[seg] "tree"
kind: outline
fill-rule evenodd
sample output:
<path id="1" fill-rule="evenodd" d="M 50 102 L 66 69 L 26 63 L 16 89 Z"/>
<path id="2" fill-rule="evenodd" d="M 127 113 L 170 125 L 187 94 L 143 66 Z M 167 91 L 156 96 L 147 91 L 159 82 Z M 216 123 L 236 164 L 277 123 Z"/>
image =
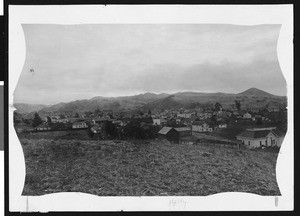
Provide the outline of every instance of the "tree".
<path id="1" fill-rule="evenodd" d="M 93 138 L 94 137 L 94 133 L 92 131 L 90 126 L 87 130 L 87 133 L 90 138 Z"/>
<path id="2" fill-rule="evenodd" d="M 50 125 L 52 122 L 51 118 L 48 116 L 47 117 L 47 123 Z"/>
<path id="3" fill-rule="evenodd" d="M 145 133 L 143 129 L 141 127 L 140 122 L 134 120 L 132 121 L 131 121 L 126 125 L 124 129 L 124 133 L 126 137 L 131 138 L 144 139 L 145 137 Z"/>
<path id="4" fill-rule="evenodd" d="M 13 120 L 14 118 L 14 123 L 21 123 L 21 119 L 20 121 L 21 118 L 21 115 L 19 113 L 15 112 L 14 113 L 14 117 Z"/>
<path id="5" fill-rule="evenodd" d="M 108 121 L 106 126 L 105 130 L 106 128 L 106 132 L 110 137 L 114 138 L 117 137 L 117 130 L 114 124 L 109 121 L 109 123 Z"/>
<path id="6" fill-rule="evenodd" d="M 151 115 L 151 111 L 149 109 L 148 114 Z"/>
<path id="7" fill-rule="evenodd" d="M 220 103 L 216 102 L 215 107 L 215 111 L 221 111 L 222 109 L 222 105 Z"/>
<path id="8" fill-rule="evenodd" d="M 262 119 L 263 118 L 256 118 L 256 124 L 258 125 L 262 125 L 263 124 Z"/>
<path id="9" fill-rule="evenodd" d="M 235 105 L 238 111 L 242 110 L 241 109 L 241 105 L 240 101 L 236 100 L 235 101 Z"/>
<path id="10" fill-rule="evenodd" d="M 42 120 L 38 113 L 36 112 L 35 112 L 33 120 L 32 126 L 35 127 L 41 124 L 42 124 Z"/>
<path id="11" fill-rule="evenodd" d="M 216 115 L 212 115 L 210 119 L 213 124 L 215 125 L 217 122 L 217 116 Z"/>
<path id="12" fill-rule="evenodd" d="M 22 120 L 25 124 L 30 125 L 31 123 L 29 119 L 23 118 L 22 119 Z"/>
<path id="13" fill-rule="evenodd" d="M 65 129 L 65 124 L 61 122 L 57 122 L 59 123 L 55 123 L 51 125 L 52 130 L 61 130 Z"/>
<path id="14" fill-rule="evenodd" d="M 65 119 L 66 118 L 65 115 L 61 114 L 59 115 L 60 119 Z"/>
<path id="15" fill-rule="evenodd" d="M 98 108 L 94 110 L 94 115 L 97 116 L 101 115 L 102 114 L 100 109 Z"/>
<path id="16" fill-rule="evenodd" d="M 78 113 L 75 113 L 75 116 L 73 117 L 78 118 L 80 117 Z"/>
<path id="17" fill-rule="evenodd" d="M 91 111 L 87 111 L 83 113 L 88 117 L 92 116 L 93 112 Z M 79 118 L 79 115 L 78 116 Z"/>

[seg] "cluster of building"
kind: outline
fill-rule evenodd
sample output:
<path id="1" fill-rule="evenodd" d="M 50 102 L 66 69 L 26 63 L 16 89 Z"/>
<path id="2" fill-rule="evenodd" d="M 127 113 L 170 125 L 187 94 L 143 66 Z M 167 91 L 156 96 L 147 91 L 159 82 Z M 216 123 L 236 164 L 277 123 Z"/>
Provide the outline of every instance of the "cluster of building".
<path id="1" fill-rule="evenodd" d="M 283 141 L 285 135 L 277 130 L 275 126 L 270 128 L 259 128 L 247 129 L 241 133 L 236 136 L 236 142 L 231 143 L 237 146 L 244 146 L 248 148 L 271 147 L 280 147 Z M 173 143 L 188 144 L 196 144 L 200 141 L 197 137 L 193 135 L 193 130 L 189 127 L 170 127 L 164 126 L 158 133 L 158 137 L 161 139 L 165 139 Z"/>
<path id="2" fill-rule="evenodd" d="M 107 124 L 114 124 L 116 128 L 121 129 L 127 125 L 130 121 L 138 121 L 141 127 L 146 128 L 152 126 L 158 126 L 160 129 L 158 136 L 177 143 L 187 143 L 192 144 L 197 142 L 197 138 L 192 133 L 211 133 L 217 130 L 227 129 L 229 123 L 242 121 L 251 122 L 259 120 L 264 121 L 272 121 L 259 110 L 252 109 L 250 110 L 235 111 L 227 110 L 211 111 L 181 109 L 177 110 L 164 110 L 159 113 L 151 114 L 151 112 L 144 113 L 138 112 L 133 114 L 125 113 L 115 113 L 111 112 L 106 114 L 101 117 L 93 114 L 87 115 L 83 115 L 76 117 L 66 117 L 62 115 L 49 116 L 44 119 L 43 123 L 33 128 L 24 123 L 15 124 L 16 132 L 33 131 L 71 130 L 81 130 L 90 128 L 93 134 L 99 134 L 104 133 Z M 279 134 L 273 129 L 268 128 L 266 129 L 249 129 L 238 135 L 237 136 L 237 141 L 250 147 L 273 146 L 273 145 L 280 146 L 282 141 Z M 269 108 L 266 112 L 275 113 L 280 112 L 279 108 Z"/>

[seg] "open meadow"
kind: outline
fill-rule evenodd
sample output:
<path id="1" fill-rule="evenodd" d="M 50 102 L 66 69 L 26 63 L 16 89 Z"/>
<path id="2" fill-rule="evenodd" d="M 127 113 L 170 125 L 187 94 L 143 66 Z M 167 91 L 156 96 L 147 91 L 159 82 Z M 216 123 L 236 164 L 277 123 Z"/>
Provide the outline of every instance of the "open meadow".
<path id="1" fill-rule="evenodd" d="M 208 146 L 172 144 L 167 141 L 155 140 L 144 141 L 136 140 L 129 140 L 125 141 L 117 140 L 100 141 L 94 140 L 40 139 L 29 139 L 24 137 L 19 139 L 23 148 L 26 164 L 26 177 L 23 195 L 40 195 L 58 192 L 81 192 L 104 196 L 204 196 L 222 192 L 247 192 L 262 195 L 281 195 L 276 180 L 275 170 L 278 153 L 259 150 L 221 148 Z"/>

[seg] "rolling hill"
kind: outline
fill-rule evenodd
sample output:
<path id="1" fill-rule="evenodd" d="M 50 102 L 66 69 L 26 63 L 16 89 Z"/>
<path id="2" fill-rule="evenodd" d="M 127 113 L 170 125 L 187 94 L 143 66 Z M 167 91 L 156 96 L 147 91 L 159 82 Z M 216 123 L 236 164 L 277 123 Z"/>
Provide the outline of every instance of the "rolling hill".
<path id="1" fill-rule="evenodd" d="M 150 109 L 150 110 L 154 109 L 158 110 L 170 108 L 190 108 L 211 107 L 217 102 L 222 104 L 223 108 L 228 109 L 234 108 L 235 100 L 241 101 L 242 108 L 260 108 L 268 106 L 275 106 L 282 107 L 286 106 L 287 101 L 286 97 L 273 95 L 261 90 L 254 88 L 252 88 L 238 94 L 220 93 L 207 93 L 185 92 L 181 92 L 174 94 L 170 96 L 150 103 L 144 106 L 145 110 Z"/>
<path id="2" fill-rule="evenodd" d="M 157 110 L 175 108 L 173 109 L 184 108 L 197 108 L 205 106 L 212 106 L 217 102 L 222 104 L 223 108 L 233 108 L 236 100 L 241 102 L 242 107 L 251 107 L 258 108 L 268 106 L 277 106 L 282 107 L 287 105 L 287 98 L 284 96 L 276 96 L 255 88 L 251 88 L 238 94 L 228 93 L 209 93 L 187 92 L 179 92 L 171 95 L 163 93 L 161 94 L 148 93 L 131 96 L 113 97 L 103 97 L 99 96 L 86 100 L 78 100 L 67 103 L 59 103 L 51 106 L 22 104 L 14 104 L 20 113 L 32 112 L 37 111 L 45 113 L 50 113 L 55 112 L 59 113 L 68 112 L 79 112 L 92 111 L 96 109 L 119 111 L 121 110 L 125 111 L 138 109 L 147 110 Z"/>
<path id="3" fill-rule="evenodd" d="M 276 96 L 261 90 L 256 88 L 251 88 L 243 92 L 236 94 L 239 96 L 246 96 L 250 97 L 254 96 L 259 97 L 279 97 L 277 96 Z"/>
<path id="4" fill-rule="evenodd" d="M 14 106 L 17 110 L 17 112 L 22 113 L 28 113 L 38 111 L 49 106 L 50 105 L 34 104 L 19 103 L 15 103 L 17 104 L 14 104 Z"/>

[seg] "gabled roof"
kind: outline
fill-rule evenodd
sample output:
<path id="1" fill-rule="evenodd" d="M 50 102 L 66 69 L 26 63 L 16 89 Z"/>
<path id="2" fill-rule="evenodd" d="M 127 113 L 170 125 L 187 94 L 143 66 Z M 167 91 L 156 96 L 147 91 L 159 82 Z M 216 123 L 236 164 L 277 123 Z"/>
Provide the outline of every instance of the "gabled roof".
<path id="1" fill-rule="evenodd" d="M 80 125 L 85 124 L 87 123 L 83 121 L 81 122 L 74 122 L 73 125 Z"/>
<path id="2" fill-rule="evenodd" d="M 157 133 L 162 134 L 166 135 L 171 129 L 172 131 L 172 127 L 164 127 Z"/>
<path id="3" fill-rule="evenodd" d="M 251 138 L 263 138 L 267 136 L 270 132 L 274 134 L 276 136 L 277 136 L 273 131 L 269 130 L 258 130 L 256 131 L 246 130 L 241 133 L 236 136 Z"/>
<path id="4" fill-rule="evenodd" d="M 97 130 L 101 130 L 101 127 L 98 125 L 94 125 L 94 127 L 93 125 L 91 129 Z"/>
<path id="5" fill-rule="evenodd" d="M 213 126 L 211 122 L 206 120 L 206 121 L 201 120 L 201 121 L 194 122 L 193 125 L 201 125 L 206 124 L 210 127 L 212 127 Z"/>
<path id="6" fill-rule="evenodd" d="M 199 121 L 193 122 L 193 125 L 202 125 L 206 122 L 202 120 L 201 120 Z"/>
<path id="7" fill-rule="evenodd" d="M 142 122 L 149 123 L 153 123 L 153 121 L 152 117 L 143 117 L 139 118 L 134 118 L 128 119 L 132 121 L 137 121 L 141 123 Z"/>
<path id="8" fill-rule="evenodd" d="M 163 123 L 164 123 L 168 122 L 163 118 L 162 118 L 159 120 Z"/>
<path id="9" fill-rule="evenodd" d="M 39 125 L 38 124 L 37 129 L 39 126 L 39 128 L 43 127 L 43 128 L 47 127 L 47 128 L 51 127 L 44 123 Z"/>
<path id="10" fill-rule="evenodd" d="M 67 118 L 69 122 L 74 122 L 83 120 L 80 118 Z"/>
<path id="11" fill-rule="evenodd" d="M 182 131 L 191 131 L 191 128 L 189 127 L 181 127 L 177 128 L 174 128 L 175 130 L 179 132 Z"/>
<path id="12" fill-rule="evenodd" d="M 108 118 L 102 117 L 100 118 L 94 118 L 94 121 L 97 122 L 104 121 L 108 121 Z"/>
<path id="13" fill-rule="evenodd" d="M 278 136 L 285 136 L 286 134 L 286 132 L 276 129 L 271 130 Z"/>

